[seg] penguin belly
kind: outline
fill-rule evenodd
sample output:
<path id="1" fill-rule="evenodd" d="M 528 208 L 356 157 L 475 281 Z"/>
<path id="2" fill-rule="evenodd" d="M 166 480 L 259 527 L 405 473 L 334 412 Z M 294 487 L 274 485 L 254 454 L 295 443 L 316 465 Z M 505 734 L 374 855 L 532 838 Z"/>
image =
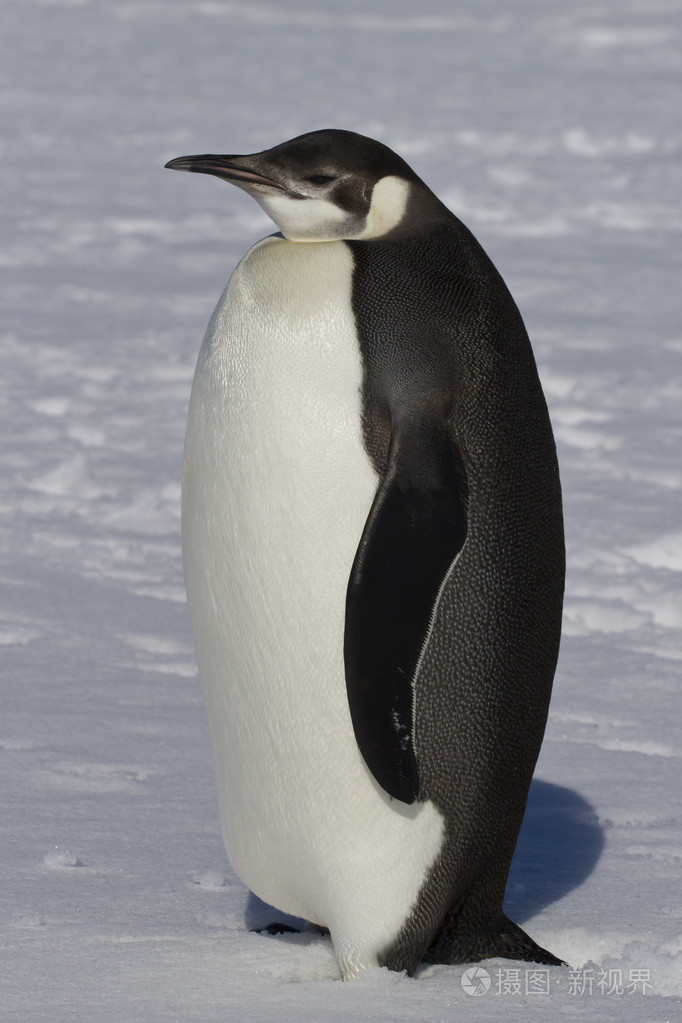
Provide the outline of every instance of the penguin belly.
<path id="1" fill-rule="evenodd" d="M 182 545 L 189 609 L 207 712 L 224 842 L 235 872 L 260 898 L 280 910 L 329 928 L 344 978 L 374 964 L 399 933 L 442 847 L 445 822 L 432 802 L 406 804 L 391 798 L 375 781 L 361 757 L 352 728 L 345 683 L 343 647 L 346 590 L 351 566 L 379 483 L 362 443 L 361 402 L 362 364 L 351 300 L 353 257 L 345 242 L 293 243 L 275 235 L 256 244 L 237 267 L 213 315 L 201 349 L 190 401 L 183 474 Z"/>

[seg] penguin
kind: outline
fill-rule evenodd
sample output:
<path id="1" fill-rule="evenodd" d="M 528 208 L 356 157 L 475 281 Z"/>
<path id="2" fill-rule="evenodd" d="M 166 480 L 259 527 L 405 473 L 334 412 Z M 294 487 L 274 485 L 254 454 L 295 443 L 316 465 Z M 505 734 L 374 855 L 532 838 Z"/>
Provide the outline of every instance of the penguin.
<path id="1" fill-rule="evenodd" d="M 523 320 L 502 278 L 475 238 L 401 158 L 382 143 L 352 132 L 331 129 L 308 133 L 253 155 L 185 155 L 166 164 L 171 169 L 214 175 L 249 193 L 271 217 L 279 231 L 256 243 L 238 264 L 213 314 L 200 350 L 188 415 L 182 486 L 182 550 L 189 610 L 207 713 L 223 837 L 232 866 L 248 888 L 272 907 L 328 930 L 343 979 L 374 966 L 413 974 L 420 962 L 459 964 L 495 956 L 558 965 L 562 961 L 535 943 L 501 909 L 506 881 L 543 735 L 559 647 L 565 561 L 560 481 L 549 415 Z"/>

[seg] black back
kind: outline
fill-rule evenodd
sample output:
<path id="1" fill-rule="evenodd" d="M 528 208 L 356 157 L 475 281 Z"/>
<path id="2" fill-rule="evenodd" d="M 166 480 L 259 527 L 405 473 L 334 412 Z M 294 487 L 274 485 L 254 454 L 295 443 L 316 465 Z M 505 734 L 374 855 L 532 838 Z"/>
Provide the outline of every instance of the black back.
<path id="1" fill-rule="evenodd" d="M 354 257 L 353 302 L 364 364 L 363 429 L 365 447 L 382 480 L 349 583 L 345 648 L 349 700 L 359 745 L 371 770 L 388 792 L 407 802 L 430 799 L 443 812 L 448 830 L 445 846 L 410 921 L 384 961 L 394 969 L 413 968 L 430 942 L 438 961 L 462 961 L 485 954 L 510 954 L 511 937 L 499 951 L 504 887 L 544 729 L 559 645 L 564 576 L 564 547 L 560 487 L 553 435 L 530 344 L 520 314 L 502 279 L 471 233 L 451 213 L 425 223 L 409 212 L 403 224 L 383 240 L 346 242 Z M 516 929 L 519 957 L 556 960 Z"/>

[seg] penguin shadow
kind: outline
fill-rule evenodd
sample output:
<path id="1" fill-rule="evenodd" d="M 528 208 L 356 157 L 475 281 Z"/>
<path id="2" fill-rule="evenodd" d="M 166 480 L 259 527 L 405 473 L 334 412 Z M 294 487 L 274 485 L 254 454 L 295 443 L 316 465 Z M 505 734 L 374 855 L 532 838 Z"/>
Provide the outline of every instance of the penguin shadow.
<path id="1" fill-rule="evenodd" d="M 604 835 L 593 806 L 575 791 L 553 784 L 534 779 L 531 785 L 525 814 L 509 874 L 504 905 L 505 913 L 519 925 L 542 909 L 557 901 L 582 884 L 595 868 L 604 847 Z"/>

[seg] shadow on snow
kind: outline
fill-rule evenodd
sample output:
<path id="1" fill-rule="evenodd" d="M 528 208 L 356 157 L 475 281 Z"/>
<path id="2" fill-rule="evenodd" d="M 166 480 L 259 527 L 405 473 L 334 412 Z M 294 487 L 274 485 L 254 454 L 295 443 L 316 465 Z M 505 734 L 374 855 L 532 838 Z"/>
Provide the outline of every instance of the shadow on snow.
<path id="1" fill-rule="evenodd" d="M 582 884 L 593 870 L 600 857 L 604 844 L 603 830 L 598 823 L 594 808 L 581 796 L 571 789 L 534 779 L 530 788 L 526 811 L 509 875 L 504 907 L 507 914 L 513 921 L 521 925 L 543 908 L 557 901 Z"/>

